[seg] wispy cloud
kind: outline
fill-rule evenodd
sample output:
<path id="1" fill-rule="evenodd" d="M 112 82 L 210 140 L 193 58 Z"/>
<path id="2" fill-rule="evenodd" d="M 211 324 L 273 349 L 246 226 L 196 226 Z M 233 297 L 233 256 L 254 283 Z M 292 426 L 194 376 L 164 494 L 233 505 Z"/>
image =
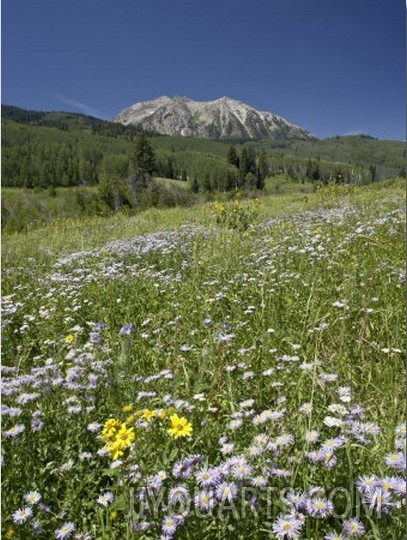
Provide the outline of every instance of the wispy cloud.
<path id="1" fill-rule="evenodd" d="M 86 104 L 82 102 L 75 100 L 69 98 L 60 94 L 53 93 L 52 96 L 63 104 L 77 109 L 83 113 L 87 115 L 92 116 L 99 118 L 106 118 L 101 112 Z"/>

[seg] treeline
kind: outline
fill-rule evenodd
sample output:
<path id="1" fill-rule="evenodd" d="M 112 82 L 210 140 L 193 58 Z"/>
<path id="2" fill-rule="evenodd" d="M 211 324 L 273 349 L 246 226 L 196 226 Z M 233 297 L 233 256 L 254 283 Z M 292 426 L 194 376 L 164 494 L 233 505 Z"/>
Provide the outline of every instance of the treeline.
<path id="1" fill-rule="evenodd" d="M 399 155 L 401 151 L 398 143 L 370 140 L 366 137 L 353 139 L 345 138 L 322 141 L 291 141 L 291 154 L 288 147 L 280 148 L 274 141 L 264 141 L 237 143 L 148 135 L 155 156 L 152 176 L 186 181 L 192 193 L 226 191 L 236 189 L 263 190 L 267 176 L 282 173 L 299 182 L 312 181 L 318 183 L 336 182 L 351 183 L 366 183 L 386 178 L 387 167 L 391 165 L 393 175 L 405 176 L 405 167 L 395 168 L 401 163 Z M 127 182 L 133 175 L 135 145 L 141 131 L 134 127 L 125 126 L 83 115 L 71 113 L 46 113 L 26 110 L 2 105 L 2 185 L 6 187 L 43 188 L 99 185 L 111 181 Z M 351 149 L 356 158 L 351 164 L 331 158 L 336 153 L 351 155 Z M 318 151 L 329 157 L 321 158 L 314 154 Z M 383 153 L 390 156 L 383 162 Z"/>
<path id="2" fill-rule="evenodd" d="M 2 105 L 1 110 L 2 120 L 11 120 L 17 123 L 41 126 L 53 127 L 63 131 L 67 131 L 78 128 L 96 134 L 103 135 L 109 137 L 126 137 L 131 141 L 141 129 L 133 125 L 126 126 L 97 118 L 87 115 L 63 112 L 44 112 L 27 110 L 12 106 Z"/>
<path id="3" fill-rule="evenodd" d="M 2 120 L 2 185 L 9 187 L 21 187 L 32 188 L 36 187 L 92 185 L 98 183 L 103 166 L 103 156 L 116 155 L 130 156 L 136 132 L 129 139 L 127 135 L 113 137 L 90 132 L 77 126 L 72 126 L 67 130 L 53 127 L 28 125 L 8 120 Z"/>
<path id="4" fill-rule="evenodd" d="M 367 168 L 359 163 L 354 165 L 343 163 L 338 163 L 326 161 L 319 158 L 296 158 L 288 155 L 280 154 L 274 154 L 269 165 L 269 172 L 271 176 L 282 172 L 294 180 L 303 183 L 309 181 L 321 184 L 326 184 L 332 182 L 349 184 L 353 183 L 360 184 L 365 184 L 379 180 L 377 168 L 374 164 Z"/>

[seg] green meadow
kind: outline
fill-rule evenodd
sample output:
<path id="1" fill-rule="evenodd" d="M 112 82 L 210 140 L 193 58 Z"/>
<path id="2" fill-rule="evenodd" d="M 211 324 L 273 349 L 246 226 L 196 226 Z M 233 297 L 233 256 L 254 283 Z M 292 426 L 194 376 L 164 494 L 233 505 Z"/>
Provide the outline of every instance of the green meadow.
<path id="1" fill-rule="evenodd" d="M 237 192 L 212 195 L 212 200 L 177 207 L 88 215 L 73 188 L 59 188 L 25 204 L 22 197 L 36 197 L 35 193 L 9 187 L 6 200 L 10 212 L 39 205 L 38 216 L 2 233 L 2 538 L 125 540 L 130 539 L 252 539 L 297 538 L 313 540 L 354 538 L 393 540 L 404 538 L 406 486 L 405 371 L 405 182 L 399 178 L 362 186 L 295 184 L 282 174 L 267 180 L 261 199 L 247 199 Z M 176 180 L 159 180 L 170 187 Z M 93 187 L 85 190 L 91 201 Z"/>

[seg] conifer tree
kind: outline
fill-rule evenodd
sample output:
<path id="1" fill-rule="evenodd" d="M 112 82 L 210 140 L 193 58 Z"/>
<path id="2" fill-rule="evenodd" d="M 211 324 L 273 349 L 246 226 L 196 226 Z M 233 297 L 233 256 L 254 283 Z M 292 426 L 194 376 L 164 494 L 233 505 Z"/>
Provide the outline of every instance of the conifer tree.
<path id="1" fill-rule="evenodd" d="M 257 179 L 257 186 L 256 184 L 257 189 L 262 190 L 265 185 L 265 179 L 269 173 L 269 169 L 267 151 L 263 148 L 260 152 L 258 160 L 257 173 L 256 175 Z"/>
<path id="2" fill-rule="evenodd" d="M 146 187 L 150 181 L 155 168 L 155 155 L 149 138 L 146 133 L 142 132 L 137 135 L 135 141 L 134 156 L 132 161 L 133 169 L 133 180 L 136 191 Z"/>
<path id="3" fill-rule="evenodd" d="M 239 158 L 236 149 L 236 147 L 232 144 L 229 148 L 227 155 L 227 162 L 232 165 L 237 166 L 235 167 L 239 168 Z"/>

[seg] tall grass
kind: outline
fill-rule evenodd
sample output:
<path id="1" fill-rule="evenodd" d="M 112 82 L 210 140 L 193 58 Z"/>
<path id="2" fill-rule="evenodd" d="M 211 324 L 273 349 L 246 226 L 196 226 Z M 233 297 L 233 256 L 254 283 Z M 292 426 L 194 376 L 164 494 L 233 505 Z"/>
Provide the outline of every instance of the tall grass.
<path id="1" fill-rule="evenodd" d="M 405 335 L 404 331 L 405 235 L 404 191 L 400 183 L 389 184 L 379 189 L 329 187 L 310 194 L 294 194 L 251 201 L 210 204 L 192 209 L 151 210 L 132 218 L 121 216 L 57 222 L 53 226 L 3 238 L 3 471 L 2 524 L 4 537 L 39 538 L 242 538 L 402 538 L 405 528 Z"/>

